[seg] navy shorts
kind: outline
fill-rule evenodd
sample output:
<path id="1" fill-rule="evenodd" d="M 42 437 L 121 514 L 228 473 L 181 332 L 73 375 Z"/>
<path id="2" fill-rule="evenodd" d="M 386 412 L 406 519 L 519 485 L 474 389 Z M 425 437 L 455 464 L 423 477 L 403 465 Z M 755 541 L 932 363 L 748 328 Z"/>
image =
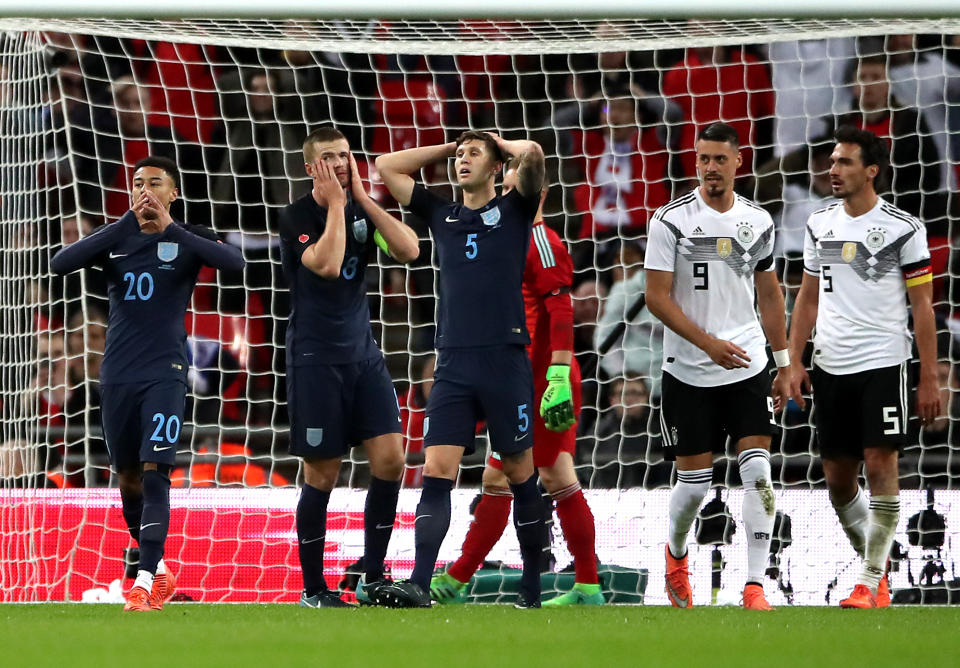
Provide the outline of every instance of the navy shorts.
<path id="1" fill-rule="evenodd" d="M 444 349 L 439 351 L 433 386 L 426 404 L 424 431 L 424 446 L 451 445 L 464 447 L 467 454 L 473 453 L 477 421 L 486 420 L 491 448 L 502 455 L 517 454 L 533 446 L 534 395 L 531 365 L 524 346 L 499 346 L 469 349 Z"/>
<path id="2" fill-rule="evenodd" d="M 386 434 L 402 432 L 396 392 L 382 356 L 353 363 L 325 365 L 291 366 L 287 368 L 288 409 L 290 422 L 290 454 L 309 459 L 329 459 L 345 456 L 352 447 L 365 440 Z"/>
<path id="3" fill-rule="evenodd" d="M 101 420 L 105 440 L 114 468 L 119 471 L 127 471 L 139 468 L 141 463 L 148 462 L 171 466 L 175 464 L 178 443 L 183 424 L 187 387 L 181 380 L 160 380 L 139 383 L 101 385 Z"/>
<path id="4" fill-rule="evenodd" d="M 664 371 L 661 392 L 662 399 L 661 422 L 665 459 L 672 462 L 679 456 L 692 456 L 711 452 L 725 453 L 728 436 L 733 444 L 747 436 L 770 436 L 776 433 L 777 428 L 770 391 L 771 378 L 767 369 L 752 377 L 733 383 L 717 386 L 696 386 L 685 383 Z"/>

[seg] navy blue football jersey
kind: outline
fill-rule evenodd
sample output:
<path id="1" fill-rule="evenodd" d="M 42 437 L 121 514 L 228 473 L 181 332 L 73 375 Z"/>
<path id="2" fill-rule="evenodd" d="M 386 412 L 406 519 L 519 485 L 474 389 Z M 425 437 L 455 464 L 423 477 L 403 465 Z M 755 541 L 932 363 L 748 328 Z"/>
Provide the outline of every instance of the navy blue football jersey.
<path id="1" fill-rule="evenodd" d="M 374 245 L 373 236 L 375 228 L 359 205 L 349 200 L 345 208 L 346 240 L 344 257 L 339 275 L 334 279 L 325 279 L 302 264 L 302 253 L 320 238 L 326 226 L 327 211 L 309 193 L 285 207 L 280 217 L 281 255 L 284 272 L 291 290 L 291 312 L 287 335 L 287 364 L 297 366 L 316 364 L 337 364 L 357 362 L 381 355 L 372 334 L 366 283 L 366 269 L 369 256 Z"/>
<path id="2" fill-rule="evenodd" d="M 206 264 L 222 270 L 239 271 L 244 267 L 240 250 L 219 242 L 215 234 L 207 228 L 173 222 L 160 234 L 142 234 L 134 213 L 128 212 L 116 222 L 104 226 L 89 236 L 59 251 L 51 262 L 52 271 L 62 274 L 95 264 L 103 268 L 108 284 L 109 311 L 105 350 L 100 379 L 103 384 L 137 383 L 156 380 L 176 379 L 186 382 L 188 367 L 186 345 L 185 316 L 201 266 Z"/>
<path id="3" fill-rule="evenodd" d="M 434 239 L 439 260 L 439 299 L 436 344 L 437 349 L 529 343 L 522 292 L 522 283 L 532 224 L 539 205 L 539 197 L 526 198 L 516 188 L 505 196 L 497 196 L 477 211 L 438 196 L 417 183 L 412 194 L 409 209 L 428 224 Z"/>

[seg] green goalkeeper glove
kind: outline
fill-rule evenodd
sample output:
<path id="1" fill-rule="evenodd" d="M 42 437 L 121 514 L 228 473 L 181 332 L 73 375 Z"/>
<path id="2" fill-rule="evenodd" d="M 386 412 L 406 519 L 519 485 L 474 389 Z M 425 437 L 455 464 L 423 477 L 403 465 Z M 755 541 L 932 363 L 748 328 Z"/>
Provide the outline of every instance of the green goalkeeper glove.
<path id="1" fill-rule="evenodd" d="M 570 366 L 566 364 L 554 364 L 549 367 L 546 376 L 548 385 L 542 396 L 540 407 L 540 414 L 544 421 L 546 427 L 552 431 L 561 432 L 573 427 L 576 423 L 571 386 L 569 378 Z"/>

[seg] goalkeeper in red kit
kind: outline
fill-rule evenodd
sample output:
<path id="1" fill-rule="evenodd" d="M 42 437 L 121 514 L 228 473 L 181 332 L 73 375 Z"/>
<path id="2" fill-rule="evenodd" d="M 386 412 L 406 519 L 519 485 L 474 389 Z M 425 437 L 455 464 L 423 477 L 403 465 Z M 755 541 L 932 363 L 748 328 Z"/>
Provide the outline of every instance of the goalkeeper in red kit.
<path id="1" fill-rule="evenodd" d="M 544 185 L 540 206 L 533 225 L 523 281 L 523 290 L 528 328 L 532 342 L 528 349 L 532 364 L 536 397 L 540 397 L 540 409 L 534 420 L 533 457 L 542 483 L 555 502 L 562 530 L 574 559 L 576 583 L 571 591 L 543 603 L 544 607 L 574 605 L 602 605 L 605 601 L 598 584 L 594 519 L 575 474 L 573 459 L 576 446 L 576 423 L 581 407 L 580 372 L 573 354 L 573 318 L 570 292 L 573 276 L 572 260 L 559 236 L 543 223 L 542 209 L 547 190 Z M 468 582 L 504 532 L 510 513 L 512 494 L 495 452 L 489 459 L 483 474 L 483 493 L 474 513 L 474 520 L 464 541 L 461 557 L 444 572 L 433 577 L 430 587 L 432 598 L 441 603 L 461 602 Z M 503 179 L 504 194 L 516 184 L 516 170 L 508 166 Z"/>

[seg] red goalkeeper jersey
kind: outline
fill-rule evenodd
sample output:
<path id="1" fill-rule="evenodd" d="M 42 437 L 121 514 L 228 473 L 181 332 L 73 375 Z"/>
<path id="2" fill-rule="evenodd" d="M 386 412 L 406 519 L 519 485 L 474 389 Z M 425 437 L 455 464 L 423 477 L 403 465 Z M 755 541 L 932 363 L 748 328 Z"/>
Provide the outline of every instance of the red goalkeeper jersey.
<path id="1" fill-rule="evenodd" d="M 544 377 L 554 350 L 573 350 L 573 316 L 570 290 L 573 279 L 573 265 L 571 257 L 559 235 L 541 221 L 533 224 L 523 280 L 523 290 L 527 328 L 531 338 L 531 343 L 528 348 L 536 384 L 545 383 Z M 579 378 L 579 369 L 574 358 L 571 370 L 571 382 Z"/>

